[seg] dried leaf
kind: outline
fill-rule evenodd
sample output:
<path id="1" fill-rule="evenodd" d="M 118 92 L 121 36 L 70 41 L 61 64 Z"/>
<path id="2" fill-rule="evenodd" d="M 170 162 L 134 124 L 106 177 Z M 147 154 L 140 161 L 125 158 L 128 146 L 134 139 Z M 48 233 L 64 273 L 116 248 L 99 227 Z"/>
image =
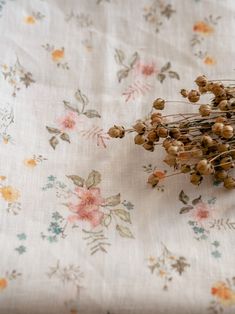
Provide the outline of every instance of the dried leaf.
<path id="1" fill-rule="evenodd" d="M 114 211 L 115 215 L 119 217 L 122 220 L 126 222 L 131 223 L 130 217 L 130 213 L 127 211 L 123 209 L 115 209 Z"/>
<path id="2" fill-rule="evenodd" d="M 102 222 L 102 226 L 103 224 L 106 228 L 107 227 L 110 225 L 111 221 L 112 220 L 111 215 L 107 214 L 104 214 Z"/>
<path id="3" fill-rule="evenodd" d="M 54 134 L 60 134 L 61 132 L 59 129 L 46 126 L 46 130 L 47 129 L 49 133 Z"/>
<path id="4" fill-rule="evenodd" d="M 98 185 L 101 181 L 101 175 L 98 171 L 92 170 L 88 177 L 88 178 L 85 183 L 87 188 L 89 189 L 90 188 Z"/>
<path id="5" fill-rule="evenodd" d="M 116 229 L 119 233 L 120 236 L 126 238 L 134 238 L 133 234 L 132 233 L 128 227 L 125 227 L 120 225 L 116 225 Z"/>
<path id="6" fill-rule="evenodd" d="M 187 204 L 189 200 L 189 198 L 182 189 L 179 195 L 179 199 L 182 203 Z"/>
<path id="7" fill-rule="evenodd" d="M 79 176 L 77 175 L 68 175 L 67 177 L 72 180 L 75 185 L 81 187 L 83 187 L 84 183 L 85 180 Z"/>
<path id="8" fill-rule="evenodd" d="M 117 64 L 122 65 L 123 62 L 125 58 L 125 55 L 123 51 L 119 49 L 115 49 L 115 60 Z"/>
<path id="9" fill-rule="evenodd" d="M 164 72 L 170 69 L 171 65 L 171 64 L 172 63 L 168 62 L 161 68 L 161 72 Z"/>
<path id="10" fill-rule="evenodd" d="M 79 113 L 79 110 L 78 109 L 71 106 L 70 102 L 66 101 L 63 101 L 65 109 L 67 109 L 77 113 Z"/>
<path id="11" fill-rule="evenodd" d="M 119 83 L 121 82 L 121 80 L 127 77 L 129 73 L 129 69 L 121 69 L 123 70 L 119 70 L 117 73 L 117 75 Z"/>
<path id="12" fill-rule="evenodd" d="M 66 133 L 62 133 L 60 136 L 60 138 L 64 141 L 66 141 L 70 143 L 70 138 L 68 134 Z"/>
<path id="13" fill-rule="evenodd" d="M 121 200 L 120 199 L 120 192 L 119 194 L 111 196 L 105 199 L 105 206 L 115 206 L 119 204 L 120 204 Z"/>
<path id="14" fill-rule="evenodd" d="M 53 149 L 55 149 L 59 142 L 57 138 L 55 137 L 57 136 L 53 136 L 49 141 L 51 146 L 52 146 Z"/>
<path id="15" fill-rule="evenodd" d="M 87 105 L 89 101 L 88 100 L 87 96 L 83 94 L 82 94 L 80 89 L 78 89 L 75 93 L 75 95 L 74 95 L 77 100 L 85 106 Z"/>
<path id="16" fill-rule="evenodd" d="M 178 73 L 174 71 L 169 71 L 168 73 L 171 79 L 172 78 L 180 80 L 180 77 Z"/>
<path id="17" fill-rule="evenodd" d="M 159 83 L 163 83 L 164 79 L 165 81 L 166 75 L 162 73 L 158 73 L 157 75 L 157 79 L 161 82 Z"/>
<path id="18" fill-rule="evenodd" d="M 129 61 L 129 64 L 130 68 L 134 68 L 133 67 L 135 64 L 140 58 L 138 53 L 136 51 L 131 57 Z"/>
<path id="19" fill-rule="evenodd" d="M 201 202 L 201 194 L 200 196 L 192 201 L 192 204 L 195 205 L 200 202 Z"/>
<path id="20" fill-rule="evenodd" d="M 85 112 L 83 112 L 84 115 L 89 118 L 95 118 L 96 117 L 101 118 L 101 115 L 95 110 L 88 110 Z"/>
<path id="21" fill-rule="evenodd" d="M 194 208 L 194 207 L 190 205 L 188 206 L 182 207 L 179 213 L 182 214 L 188 213 L 188 212 Z"/>

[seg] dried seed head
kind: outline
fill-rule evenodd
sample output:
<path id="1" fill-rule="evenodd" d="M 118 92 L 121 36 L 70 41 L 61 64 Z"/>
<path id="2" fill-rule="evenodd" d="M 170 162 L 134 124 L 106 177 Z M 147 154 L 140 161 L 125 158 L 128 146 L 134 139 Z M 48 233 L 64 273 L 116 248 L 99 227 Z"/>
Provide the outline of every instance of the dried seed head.
<path id="1" fill-rule="evenodd" d="M 217 135 L 221 135 L 221 133 L 224 127 L 224 124 L 219 122 L 216 122 L 212 127 L 212 132 Z"/>
<path id="2" fill-rule="evenodd" d="M 161 99 L 162 98 L 158 98 L 154 101 L 153 105 L 153 109 L 154 108 L 158 110 L 163 110 L 165 105 L 165 100 Z"/>
<path id="3" fill-rule="evenodd" d="M 180 170 L 181 170 L 182 173 L 187 173 L 191 171 L 191 167 L 192 166 L 188 165 L 184 164 L 186 165 L 182 165 Z"/>
<path id="4" fill-rule="evenodd" d="M 215 122 L 224 123 L 228 122 L 227 121 L 227 119 L 225 117 L 221 116 L 219 118 L 218 116 L 215 120 Z"/>
<path id="5" fill-rule="evenodd" d="M 153 131 L 150 131 L 147 135 L 148 140 L 154 142 L 158 141 L 159 139 L 159 137 L 156 131 L 152 130 Z"/>
<path id="6" fill-rule="evenodd" d="M 200 184 L 202 180 L 202 176 L 200 174 L 194 173 L 192 174 L 191 174 L 190 178 L 190 182 L 195 185 L 199 185 Z"/>
<path id="7" fill-rule="evenodd" d="M 201 138 L 201 144 L 205 147 L 209 147 L 213 145 L 214 143 L 212 138 L 208 135 L 203 135 Z"/>
<path id="8" fill-rule="evenodd" d="M 153 187 L 154 187 L 159 183 L 159 179 L 153 174 L 152 174 L 148 177 L 148 181 L 147 182 Z"/>
<path id="9" fill-rule="evenodd" d="M 201 116 L 209 116 L 211 112 L 211 106 L 206 104 L 202 104 L 199 108 L 199 113 L 200 111 Z"/>
<path id="10" fill-rule="evenodd" d="M 226 100 L 222 100 L 219 104 L 219 109 L 222 111 L 228 111 L 229 109 L 228 101 Z"/>
<path id="11" fill-rule="evenodd" d="M 169 135 L 174 138 L 177 139 L 181 136 L 181 133 L 179 128 L 174 128 L 170 129 Z"/>
<path id="12" fill-rule="evenodd" d="M 234 167 L 234 163 L 232 158 L 231 156 L 227 156 L 223 158 L 222 158 L 219 165 L 221 165 L 219 166 L 225 170 L 228 170 Z"/>
<path id="13" fill-rule="evenodd" d="M 154 146 L 153 142 L 147 141 L 149 142 L 144 143 L 143 146 L 145 150 L 150 151 L 154 151 Z"/>
<path id="14" fill-rule="evenodd" d="M 136 123 L 133 127 L 135 131 L 139 134 L 144 134 L 146 129 L 146 125 L 144 123 L 140 122 Z"/>
<path id="15" fill-rule="evenodd" d="M 229 150 L 229 146 L 230 148 L 229 144 L 224 143 L 220 143 L 222 144 L 219 144 L 217 148 L 219 153 L 221 153 Z"/>
<path id="16" fill-rule="evenodd" d="M 224 86 L 222 84 L 218 83 L 214 83 L 212 88 L 211 91 L 215 96 L 222 96 L 225 92 Z"/>
<path id="17" fill-rule="evenodd" d="M 235 187 L 235 182 L 234 178 L 233 178 L 230 176 L 228 176 L 228 177 L 224 179 L 224 187 L 228 189 L 234 189 Z"/>
<path id="18" fill-rule="evenodd" d="M 171 167 L 175 167 L 176 165 L 176 157 L 172 155 L 167 155 L 164 160 L 165 163 Z"/>
<path id="19" fill-rule="evenodd" d="M 116 126 L 115 124 L 115 126 L 110 128 L 108 132 L 108 135 L 113 138 L 120 138 L 124 137 L 125 133 L 125 131 L 124 127 L 120 126 Z"/>
<path id="20" fill-rule="evenodd" d="M 224 127 L 221 134 L 223 138 L 228 139 L 232 138 L 234 133 L 233 127 L 229 125 L 228 125 L 224 126 Z"/>
<path id="21" fill-rule="evenodd" d="M 199 101 L 200 97 L 200 93 L 196 90 L 191 90 L 188 94 L 188 100 L 191 102 L 195 103 L 195 102 Z"/>
<path id="22" fill-rule="evenodd" d="M 143 136 L 139 134 L 137 134 L 134 139 L 135 144 L 139 145 L 143 145 L 141 144 L 145 143 L 145 140 Z"/>
<path id="23" fill-rule="evenodd" d="M 197 85 L 197 86 L 201 87 L 205 87 L 206 86 L 208 81 L 206 77 L 204 75 L 202 76 L 198 76 L 195 81 L 195 82 Z"/>
<path id="24" fill-rule="evenodd" d="M 219 181 L 222 181 L 227 178 L 228 174 L 225 170 L 216 170 L 214 175 L 215 179 Z"/>
<path id="25" fill-rule="evenodd" d="M 188 91 L 185 89 L 181 89 L 181 91 L 180 92 L 183 97 L 186 98 L 188 97 Z"/>
<path id="26" fill-rule="evenodd" d="M 169 133 L 167 128 L 163 127 L 158 127 L 157 129 L 157 133 L 159 137 L 164 138 L 166 138 L 168 136 L 168 132 Z"/>

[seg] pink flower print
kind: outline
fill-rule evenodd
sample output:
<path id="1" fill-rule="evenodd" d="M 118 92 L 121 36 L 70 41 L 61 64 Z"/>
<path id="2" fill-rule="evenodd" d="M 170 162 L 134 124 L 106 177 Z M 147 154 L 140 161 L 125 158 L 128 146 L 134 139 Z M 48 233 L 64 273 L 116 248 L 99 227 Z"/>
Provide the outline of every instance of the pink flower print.
<path id="1" fill-rule="evenodd" d="M 73 215 L 68 217 L 69 222 L 74 222 L 78 220 L 81 220 L 86 221 L 90 223 L 92 227 L 96 227 L 97 226 L 101 223 L 103 216 L 104 215 L 102 211 L 100 211 L 100 207 L 104 202 L 104 200 L 100 194 L 100 189 L 98 188 L 93 188 L 89 189 L 82 187 L 77 187 L 75 190 L 80 200 L 78 204 L 74 205 L 75 204 L 70 204 L 69 207 L 70 210 L 76 214 Z"/>
<path id="2" fill-rule="evenodd" d="M 136 74 L 146 76 L 144 77 L 148 77 L 153 75 L 158 72 L 157 71 L 156 66 L 154 62 L 144 63 L 143 64 L 140 60 L 136 65 L 135 70 L 136 70 Z"/>
<path id="3" fill-rule="evenodd" d="M 202 222 L 210 218 L 212 218 L 214 209 L 207 204 L 203 202 L 199 202 L 199 203 L 195 205 L 193 210 L 192 213 L 194 219 L 199 222 Z"/>
<path id="4" fill-rule="evenodd" d="M 74 112 L 70 111 L 64 116 L 58 119 L 58 122 L 60 126 L 60 129 L 64 131 L 67 130 L 74 130 L 78 121 L 78 115 Z"/>

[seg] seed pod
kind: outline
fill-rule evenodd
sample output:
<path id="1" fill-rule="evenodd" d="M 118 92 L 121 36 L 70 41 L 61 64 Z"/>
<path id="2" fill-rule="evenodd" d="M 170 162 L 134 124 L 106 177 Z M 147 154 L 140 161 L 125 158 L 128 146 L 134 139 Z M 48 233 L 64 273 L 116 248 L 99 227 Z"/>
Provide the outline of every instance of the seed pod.
<path id="1" fill-rule="evenodd" d="M 226 100 L 222 100 L 219 104 L 219 109 L 222 111 L 228 111 L 229 110 L 228 101 Z"/>
<path id="2" fill-rule="evenodd" d="M 143 136 L 139 134 L 137 134 L 134 139 L 135 144 L 139 145 L 143 145 L 141 144 L 145 143 L 145 140 Z"/>
<path id="3" fill-rule="evenodd" d="M 156 131 L 152 130 L 153 131 L 150 131 L 147 135 L 148 140 L 154 142 L 159 140 L 159 137 Z"/>
<path id="4" fill-rule="evenodd" d="M 158 98 L 154 101 L 153 105 L 153 109 L 154 108 L 158 110 L 163 110 L 165 105 L 165 100 L 161 99 L 162 98 Z"/>
<path id="5" fill-rule="evenodd" d="M 228 139 L 232 138 L 234 133 L 233 128 L 232 126 L 228 125 L 224 126 L 224 127 L 221 134 L 223 138 Z"/>
<path id="6" fill-rule="evenodd" d="M 203 155 L 203 151 L 200 149 L 196 147 L 195 148 L 191 150 L 191 154 L 193 158 L 201 158 Z"/>
<path id="7" fill-rule="evenodd" d="M 202 117 L 207 116 L 209 116 L 211 112 L 211 106 L 209 105 L 204 104 L 199 107 L 199 111 Z"/>
<path id="8" fill-rule="evenodd" d="M 159 117 L 154 117 L 153 119 L 152 117 L 151 123 L 153 126 L 157 126 L 161 124 L 162 123 L 162 119 Z"/>
<path id="9" fill-rule="evenodd" d="M 116 126 L 115 124 L 115 126 L 110 128 L 108 132 L 108 135 L 113 138 L 120 138 L 124 137 L 125 133 L 125 131 L 124 127 L 120 126 Z"/>
<path id="10" fill-rule="evenodd" d="M 176 157 L 172 155 L 167 155 L 163 161 L 168 165 L 171 167 L 176 166 Z"/>
<path id="11" fill-rule="evenodd" d="M 234 189 L 235 187 L 235 182 L 234 178 L 233 178 L 230 176 L 228 176 L 224 181 L 224 187 L 228 189 Z"/>
<path id="12" fill-rule="evenodd" d="M 148 181 L 147 182 L 153 187 L 154 187 L 159 183 L 159 179 L 153 174 L 152 174 L 148 177 Z"/>
<path id="13" fill-rule="evenodd" d="M 225 170 L 216 170 L 214 175 L 215 179 L 219 181 L 222 181 L 227 178 L 228 174 Z"/>
<path id="14" fill-rule="evenodd" d="M 206 77 L 204 75 L 202 76 L 198 76 L 195 81 L 195 82 L 197 85 L 197 86 L 201 87 L 205 87 L 206 86 L 208 81 Z"/>
<path id="15" fill-rule="evenodd" d="M 192 174 L 191 174 L 190 178 L 190 182 L 195 185 L 199 185 L 200 184 L 202 180 L 202 176 L 200 174 L 194 173 Z"/>
<path id="16" fill-rule="evenodd" d="M 163 147 L 167 150 L 172 144 L 172 140 L 171 140 L 167 138 L 162 142 Z"/>
<path id="17" fill-rule="evenodd" d="M 221 165 L 219 166 L 225 170 L 228 170 L 234 167 L 234 163 L 231 156 L 225 156 L 227 157 L 222 158 L 219 165 Z"/>
<path id="18" fill-rule="evenodd" d="M 213 139 L 208 135 L 203 135 L 201 139 L 202 146 L 207 147 L 209 147 L 213 145 Z"/>
<path id="19" fill-rule="evenodd" d="M 225 92 L 224 87 L 223 85 L 219 83 L 215 83 L 212 88 L 211 91 L 215 96 L 220 96 L 224 94 Z"/>
<path id="20" fill-rule="evenodd" d="M 154 151 L 154 146 L 153 142 L 147 141 L 149 142 L 144 143 L 143 145 L 144 149 L 150 151 Z"/>
<path id="21" fill-rule="evenodd" d="M 146 129 L 146 125 L 144 123 L 140 122 L 136 123 L 133 127 L 135 131 L 139 134 L 144 134 Z"/>
<path id="22" fill-rule="evenodd" d="M 177 139 L 181 136 L 181 133 L 179 128 L 174 128 L 170 129 L 169 135 L 174 138 Z"/>
<path id="23" fill-rule="evenodd" d="M 223 124 L 227 122 L 227 119 L 225 117 L 221 116 L 219 118 L 218 116 L 215 120 L 215 122 L 222 123 L 223 123 Z"/>
<path id="24" fill-rule="evenodd" d="M 185 89 L 181 89 L 181 91 L 180 92 L 183 97 L 186 98 L 188 97 L 188 91 Z"/>
<path id="25" fill-rule="evenodd" d="M 158 127 L 157 129 L 157 133 L 159 137 L 164 138 L 166 138 L 167 137 L 169 132 L 168 131 L 165 127 Z"/>
<path id="26" fill-rule="evenodd" d="M 195 103 L 195 102 L 199 101 L 200 97 L 200 93 L 196 90 L 191 90 L 188 94 L 188 100 L 191 102 Z"/>
<path id="27" fill-rule="evenodd" d="M 212 127 L 212 132 L 217 135 L 221 135 L 221 133 L 224 127 L 224 124 L 219 122 L 216 122 Z"/>
<path id="28" fill-rule="evenodd" d="M 168 154 L 169 154 L 173 156 L 177 156 L 177 155 L 179 151 L 179 147 L 177 146 L 171 145 L 167 150 Z"/>
<path id="29" fill-rule="evenodd" d="M 185 165 L 187 164 L 183 165 L 182 165 L 180 170 L 181 170 L 182 173 L 187 173 L 191 171 L 191 169 L 190 165 Z"/>
<path id="30" fill-rule="evenodd" d="M 228 151 L 230 146 L 228 145 L 230 144 L 222 143 L 218 145 L 218 151 L 219 153 L 223 152 Z"/>
<path id="31" fill-rule="evenodd" d="M 208 92 L 207 86 L 203 86 L 202 88 L 201 86 L 197 89 L 199 89 L 200 94 L 204 94 Z"/>

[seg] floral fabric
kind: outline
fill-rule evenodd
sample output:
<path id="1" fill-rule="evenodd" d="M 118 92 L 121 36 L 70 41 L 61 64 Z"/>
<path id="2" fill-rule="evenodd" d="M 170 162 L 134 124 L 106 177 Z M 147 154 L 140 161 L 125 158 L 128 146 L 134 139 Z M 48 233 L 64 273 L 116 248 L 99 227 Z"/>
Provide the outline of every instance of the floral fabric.
<path id="1" fill-rule="evenodd" d="M 225 191 L 216 181 L 212 187 L 208 181 L 197 188 L 188 184 L 184 177 L 164 179 L 169 169 L 162 161 L 163 151 L 150 153 L 134 145 L 131 136 L 120 141 L 109 138 L 107 131 L 114 124 L 128 126 L 149 113 L 154 99 L 160 96 L 169 100 L 180 100 L 179 89 L 192 87 L 191 82 L 200 74 L 205 74 L 210 79 L 234 79 L 233 57 L 235 50 L 233 42 L 235 3 L 231 0 L 60 0 L 0 0 L 0 180 L 0 247 L 1 251 L 0 274 L 0 314 L 7 314 L 171 314 L 201 314 L 235 313 L 235 231 L 234 192 Z M 153 170 L 163 183 L 152 190 L 145 182 Z M 178 103 L 167 108 L 167 114 L 192 110 L 187 105 Z"/>

